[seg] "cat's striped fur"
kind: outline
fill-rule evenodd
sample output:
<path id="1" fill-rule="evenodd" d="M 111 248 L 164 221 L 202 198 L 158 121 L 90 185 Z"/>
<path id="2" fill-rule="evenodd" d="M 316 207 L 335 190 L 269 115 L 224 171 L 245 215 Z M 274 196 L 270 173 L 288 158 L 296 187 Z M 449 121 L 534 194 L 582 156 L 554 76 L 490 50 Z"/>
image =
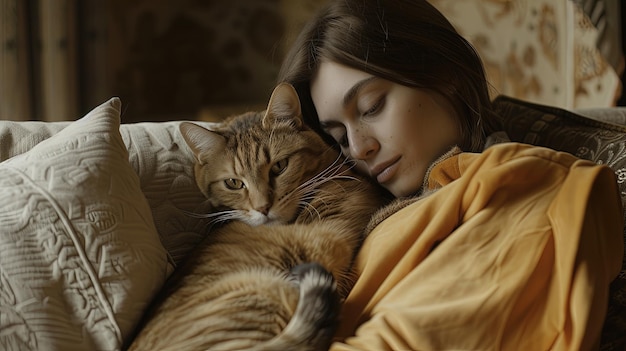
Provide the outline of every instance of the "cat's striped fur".
<path id="1" fill-rule="evenodd" d="M 186 264 L 176 272 L 156 310 L 152 312 L 130 350 L 323 350 L 329 347 L 336 324 L 341 302 L 352 286 L 351 264 L 366 234 L 364 229 L 375 211 L 387 202 L 388 196 L 377 186 L 351 172 L 341 156 L 303 123 L 297 95 L 291 85 L 281 84 L 275 89 L 266 112 L 246 114 L 232 118 L 210 131 L 190 123 L 181 125 L 181 132 L 196 156 L 196 181 L 218 216 L 213 219 L 225 222 L 211 229 L 204 241 Z"/>

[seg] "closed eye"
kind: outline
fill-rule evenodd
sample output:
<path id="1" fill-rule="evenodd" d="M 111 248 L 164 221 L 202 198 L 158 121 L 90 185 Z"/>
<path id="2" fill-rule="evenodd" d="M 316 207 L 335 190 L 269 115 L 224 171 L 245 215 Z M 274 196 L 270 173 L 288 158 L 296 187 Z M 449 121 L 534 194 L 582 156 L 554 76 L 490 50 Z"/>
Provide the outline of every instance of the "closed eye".
<path id="1" fill-rule="evenodd" d="M 373 105 L 362 114 L 364 117 L 374 115 L 380 111 L 384 105 L 385 101 L 385 98 L 383 97 L 379 99 Z"/>

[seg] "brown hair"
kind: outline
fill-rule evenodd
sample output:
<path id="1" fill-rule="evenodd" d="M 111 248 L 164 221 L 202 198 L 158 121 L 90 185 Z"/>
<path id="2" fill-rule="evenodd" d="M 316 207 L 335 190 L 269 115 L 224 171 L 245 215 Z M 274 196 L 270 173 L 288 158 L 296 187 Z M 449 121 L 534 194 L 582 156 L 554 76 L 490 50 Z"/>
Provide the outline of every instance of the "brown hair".
<path id="1" fill-rule="evenodd" d="M 279 73 L 278 81 L 291 83 L 296 88 L 301 100 L 303 112 L 308 123 L 319 130 L 317 114 L 310 96 L 310 82 L 322 59 L 332 61 L 408 86 L 431 90 L 444 96 L 453 106 L 456 112 L 463 140 L 460 146 L 465 151 L 481 151 L 486 134 L 498 129 L 497 119 L 492 111 L 487 81 L 481 59 L 470 43 L 461 36 L 441 13 L 425 0 L 332 0 L 303 29 L 288 52 Z"/>

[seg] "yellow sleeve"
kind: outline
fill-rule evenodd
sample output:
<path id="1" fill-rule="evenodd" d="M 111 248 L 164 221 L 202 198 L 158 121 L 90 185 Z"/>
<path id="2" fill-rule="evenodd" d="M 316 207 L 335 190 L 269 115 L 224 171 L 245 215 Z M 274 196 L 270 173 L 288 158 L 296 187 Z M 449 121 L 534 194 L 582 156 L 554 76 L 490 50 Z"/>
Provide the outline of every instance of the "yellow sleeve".
<path id="1" fill-rule="evenodd" d="M 511 143 L 493 146 L 481 154 L 460 154 L 434 167 L 429 177 L 431 184 L 446 185 L 433 194 L 396 213 L 380 224 L 368 237 L 357 259 L 356 266 L 359 278 L 344 306 L 336 341 L 330 350 L 437 350 L 448 349 L 547 350 L 589 350 L 598 340 L 606 309 L 609 282 L 619 273 L 623 255 L 621 204 L 614 174 L 609 168 L 546 149 Z"/>

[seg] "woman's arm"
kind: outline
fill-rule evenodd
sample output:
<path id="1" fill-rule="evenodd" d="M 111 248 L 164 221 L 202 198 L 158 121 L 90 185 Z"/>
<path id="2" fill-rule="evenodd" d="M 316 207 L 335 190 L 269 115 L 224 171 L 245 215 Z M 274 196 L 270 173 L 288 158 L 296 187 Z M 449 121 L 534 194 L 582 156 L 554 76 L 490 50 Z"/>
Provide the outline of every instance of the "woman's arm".
<path id="1" fill-rule="evenodd" d="M 482 154 L 464 154 L 449 159 L 434 167 L 429 180 L 444 186 L 439 191 L 405 208 L 377 226 L 367 240 L 357 260 L 360 277 L 345 304 L 337 341 L 331 350 L 516 349 L 589 349 L 597 342 L 606 310 L 609 283 L 619 272 L 623 255 L 623 216 L 614 174 L 609 168 L 577 159 L 568 154 L 519 144 L 495 145 Z"/>

